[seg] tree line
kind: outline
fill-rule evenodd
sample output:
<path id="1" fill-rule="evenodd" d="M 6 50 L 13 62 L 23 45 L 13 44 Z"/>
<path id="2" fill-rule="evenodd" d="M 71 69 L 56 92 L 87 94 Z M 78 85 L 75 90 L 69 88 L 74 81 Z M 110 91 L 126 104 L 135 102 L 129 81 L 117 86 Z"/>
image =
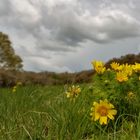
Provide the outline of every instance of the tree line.
<path id="1" fill-rule="evenodd" d="M 0 86 L 14 86 L 17 82 L 21 82 L 24 85 L 31 84 L 50 85 L 66 84 L 85 83 L 90 83 L 92 80 L 92 76 L 94 75 L 95 71 L 93 70 L 87 70 L 79 72 L 73 73 L 63 72 L 65 73 L 57 73 L 45 71 L 36 73 L 37 72 L 32 72 L 24 71 L 23 68 L 22 60 L 19 55 L 16 54 L 14 48 L 13 50 L 12 44 L 7 34 L 0 32 Z M 105 65 L 108 68 L 110 68 L 110 64 L 113 62 L 117 62 L 121 64 L 127 63 L 129 64 L 133 64 L 136 62 L 140 63 L 140 53 L 138 54 L 129 54 L 122 56 L 119 58 L 114 58 L 109 60 Z"/>

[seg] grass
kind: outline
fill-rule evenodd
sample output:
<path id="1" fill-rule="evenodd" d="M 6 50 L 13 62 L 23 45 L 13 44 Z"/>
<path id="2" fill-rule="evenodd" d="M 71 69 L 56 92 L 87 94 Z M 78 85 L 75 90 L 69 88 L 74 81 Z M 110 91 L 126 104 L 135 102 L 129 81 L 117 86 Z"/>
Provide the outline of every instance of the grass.
<path id="1" fill-rule="evenodd" d="M 49 87 L 49 91 L 47 87 L 40 87 L 30 86 L 28 87 L 19 87 L 15 93 L 12 93 L 12 89 L 1 89 L 0 92 L 0 97 L 1 95 L 0 102 L 0 139 L 6 139 L 11 140 L 19 138 L 19 140 L 26 139 L 42 139 L 46 138 L 46 133 L 48 127 L 47 124 L 49 120 L 49 116 L 47 112 L 48 106 L 52 106 L 51 105 L 56 98 L 58 98 L 60 93 L 62 93 L 63 89 L 61 86 L 61 88 L 57 87 Z"/>
<path id="2" fill-rule="evenodd" d="M 85 84 L 81 86 L 82 90 L 82 94 L 75 101 L 71 101 L 67 99 L 64 93 L 65 89 L 65 86 L 43 86 L 45 87 L 37 86 L 27 86 L 25 87 L 19 86 L 14 94 L 11 88 L 1 88 L 0 91 L 0 140 L 128 140 L 128 139 L 132 140 L 136 140 L 140 139 L 140 116 L 132 116 L 134 119 L 134 121 L 129 121 L 123 117 L 124 118 L 118 130 L 117 126 L 117 122 L 121 116 L 119 116 L 117 121 L 110 122 L 110 125 L 112 122 L 114 127 L 110 127 L 110 131 L 107 127 L 109 126 L 100 126 L 98 122 L 92 122 L 90 118 L 90 110 L 93 100 L 94 102 L 95 96 L 93 93 L 96 89 L 96 93 L 98 93 L 98 88 L 90 89 L 90 85 Z M 127 119 L 128 114 L 124 114 Z"/>

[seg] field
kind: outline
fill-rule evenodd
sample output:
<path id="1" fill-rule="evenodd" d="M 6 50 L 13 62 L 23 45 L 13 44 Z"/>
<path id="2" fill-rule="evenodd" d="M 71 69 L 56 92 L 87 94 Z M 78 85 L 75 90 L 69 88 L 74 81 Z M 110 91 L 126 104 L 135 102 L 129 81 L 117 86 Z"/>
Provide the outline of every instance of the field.
<path id="1" fill-rule="evenodd" d="M 111 65 L 111 69 L 107 69 L 101 61 L 94 61 L 93 65 L 97 73 L 93 77 L 93 82 L 89 84 L 73 85 L 50 86 L 28 85 L 24 86 L 21 82 L 17 82 L 15 86 L 7 88 L 0 88 L 0 140 L 139 140 L 140 138 L 140 64 L 131 65 L 125 64 L 121 65 L 113 62 Z"/>
<path id="2" fill-rule="evenodd" d="M 64 93 L 64 86 L 42 87 L 38 86 L 36 87 L 34 86 L 24 87 L 21 86 L 17 88 L 15 92 L 14 93 L 12 88 L 7 89 L 1 88 L 0 91 L 0 97 L 1 95 L 0 102 L 0 115 L 0 139 L 4 140 L 8 139 L 9 140 L 18 140 L 16 139 L 23 140 L 30 139 L 35 140 L 39 140 L 48 139 L 52 140 L 61 139 L 59 140 L 66 139 L 76 139 L 80 137 L 84 130 L 88 122 L 84 120 L 88 117 L 87 114 L 83 116 L 79 116 L 81 118 L 77 118 L 78 116 L 76 115 L 81 115 L 77 112 L 78 110 L 79 106 L 84 103 L 81 101 L 74 107 L 72 103 L 71 105 L 67 99 L 66 101 L 66 97 Z M 75 111 L 78 113 L 75 114 Z"/>
<path id="3" fill-rule="evenodd" d="M 114 126 L 110 128 L 112 130 L 108 130 L 106 126 L 101 126 L 97 123 L 92 122 L 90 116 L 90 110 L 94 97 L 92 93 L 91 85 L 83 84 L 85 85 L 80 85 L 83 94 L 78 100 L 78 97 L 75 101 L 71 101 L 66 98 L 65 92 L 64 92 L 67 86 L 49 86 L 44 87 L 38 86 L 25 86 L 27 87 L 19 86 L 14 93 L 11 88 L 1 88 L 0 91 L 0 139 L 3 140 L 63 140 L 100 140 L 104 139 L 113 140 L 125 140 L 127 139 L 136 140 L 140 134 L 139 135 L 138 129 L 139 131 L 138 125 L 139 121 L 137 119 L 132 122 L 128 122 L 124 120 L 124 121 L 118 131 L 115 125 L 115 121 L 113 122 Z"/>
<path id="4" fill-rule="evenodd" d="M 60 86 L 54 87 L 47 87 L 31 86 L 27 86 L 25 87 L 18 87 L 14 93 L 12 90 L 12 88 L 0 89 L 0 97 L 1 95 L 0 102 L 0 115 L 0 139 L 5 140 L 15 140 L 19 139 L 20 140 L 33 139 L 35 140 L 44 139 L 48 138 L 53 139 L 53 135 L 55 137 L 54 139 L 56 139 L 57 135 L 56 133 L 56 137 L 54 134 L 56 130 L 55 129 L 53 122 L 54 121 L 48 113 L 52 114 L 53 113 L 59 114 L 59 106 L 57 109 L 55 108 L 62 99 L 63 93 L 63 87 L 58 87 Z"/>

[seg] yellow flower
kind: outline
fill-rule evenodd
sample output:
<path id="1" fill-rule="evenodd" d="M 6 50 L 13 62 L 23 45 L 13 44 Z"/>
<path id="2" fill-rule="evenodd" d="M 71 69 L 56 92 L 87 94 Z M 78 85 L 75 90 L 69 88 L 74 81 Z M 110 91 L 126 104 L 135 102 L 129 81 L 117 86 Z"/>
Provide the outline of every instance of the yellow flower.
<path id="1" fill-rule="evenodd" d="M 128 92 L 126 99 L 129 100 L 131 100 L 135 98 L 136 97 L 134 93 L 130 91 L 131 92 Z"/>
<path id="2" fill-rule="evenodd" d="M 108 83 L 109 83 L 109 80 L 106 80 L 103 82 Z"/>
<path id="3" fill-rule="evenodd" d="M 16 86 L 17 85 L 19 86 L 22 85 L 22 82 L 17 82 Z"/>
<path id="4" fill-rule="evenodd" d="M 14 86 L 12 90 L 13 93 L 15 93 L 17 88 L 17 86 Z"/>
<path id="5" fill-rule="evenodd" d="M 123 63 L 122 66 L 121 64 L 118 68 L 118 71 L 123 71 L 125 66 Z"/>
<path id="6" fill-rule="evenodd" d="M 70 92 L 66 92 L 67 99 L 68 98 L 72 97 L 71 96 L 71 93 Z"/>
<path id="7" fill-rule="evenodd" d="M 132 66 L 132 67 L 135 72 L 139 72 L 140 70 L 140 63 L 134 63 L 136 64 Z"/>
<path id="8" fill-rule="evenodd" d="M 66 94 L 67 98 L 73 98 L 77 97 L 80 93 L 81 92 L 81 88 L 78 86 L 74 86 L 74 85 L 70 87 L 69 87 L 67 92 L 66 90 Z"/>
<path id="9" fill-rule="evenodd" d="M 113 62 L 111 64 L 111 68 L 116 71 L 116 69 L 117 71 L 120 65 L 119 63 Z"/>
<path id="10" fill-rule="evenodd" d="M 110 67 L 109 69 L 108 67 L 107 71 L 111 71 Z"/>
<path id="11" fill-rule="evenodd" d="M 92 119 L 93 120 L 95 121 L 99 120 L 99 122 L 101 125 L 106 124 L 107 124 L 108 120 L 108 118 L 112 120 L 114 120 L 114 115 L 118 114 L 117 113 L 117 110 L 114 109 L 114 105 L 110 103 L 109 103 L 107 99 L 103 100 L 105 101 L 101 100 L 100 99 L 100 103 L 95 102 L 93 103 L 93 107 L 91 108 L 91 112 L 92 111 L 90 115 L 91 115 Z"/>
<path id="12" fill-rule="evenodd" d="M 125 64 L 124 67 L 123 72 L 124 72 L 129 76 L 131 76 L 133 72 L 132 66 L 127 64 Z"/>
<path id="13" fill-rule="evenodd" d="M 101 61 L 92 61 L 92 63 L 93 67 L 98 74 L 103 74 L 105 72 L 106 68 L 104 67 L 104 63 Z"/>
<path id="14" fill-rule="evenodd" d="M 116 77 L 116 78 L 119 82 L 123 82 L 128 80 L 128 77 L 126 73 L 124 72 L 117 72 Z"/>

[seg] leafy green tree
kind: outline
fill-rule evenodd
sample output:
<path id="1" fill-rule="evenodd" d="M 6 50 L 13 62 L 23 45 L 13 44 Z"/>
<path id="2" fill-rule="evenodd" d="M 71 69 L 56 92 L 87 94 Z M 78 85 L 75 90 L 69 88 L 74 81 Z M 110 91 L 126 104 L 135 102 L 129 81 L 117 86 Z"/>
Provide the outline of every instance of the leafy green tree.
<path id="1" fill-rule="evenodd" d="M 22 63 L 22 58 L 21 60 L 20 56 L 16 55 L 14 49 L 12 47 L 11 42 L 8 36 L 9 35 L 3 34 L 5 33 L 0 32 L 0 68 L 11 70 L 21 70 L 23 66 Z"/>

